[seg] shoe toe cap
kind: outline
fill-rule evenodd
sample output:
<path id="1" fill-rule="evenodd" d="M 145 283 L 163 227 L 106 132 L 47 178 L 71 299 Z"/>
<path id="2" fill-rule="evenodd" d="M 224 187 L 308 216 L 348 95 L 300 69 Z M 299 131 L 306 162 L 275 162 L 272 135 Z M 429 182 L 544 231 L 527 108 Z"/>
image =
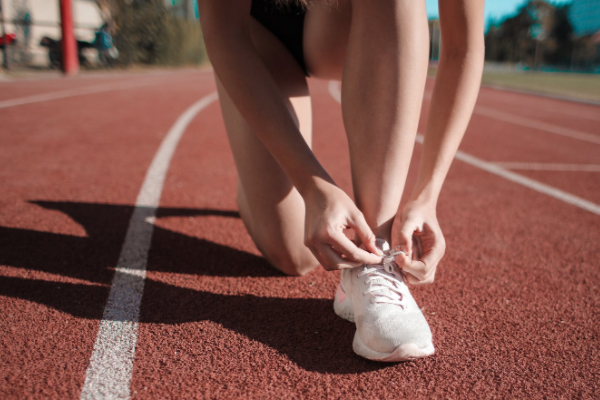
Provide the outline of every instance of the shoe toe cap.
<path id="1" fill-rule="evenodd" d="M 364 344 L 375 351 L 385 353 L 390 353 L 400 346 L 404 345 L 413 344 L 420 348 L 424 348 L 430 346 L 432 342 L 432 335 L 428 324 L 423 315 L 420 313 L 406 313 L 400 316 L 381 315 L 377 318 L 361 321 L 357 324 L 358 332 Z"/>

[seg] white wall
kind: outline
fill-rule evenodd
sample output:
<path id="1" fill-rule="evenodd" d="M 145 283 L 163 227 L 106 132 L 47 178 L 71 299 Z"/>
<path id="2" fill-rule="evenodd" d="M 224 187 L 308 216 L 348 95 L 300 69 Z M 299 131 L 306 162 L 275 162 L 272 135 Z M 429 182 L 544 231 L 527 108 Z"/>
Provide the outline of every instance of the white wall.
<path id="1" fill-rule="evenodd" d="M 3 4 L 4 15 L 6 19 L 6 33 L 20 33 L 13 22 L 24 10 L 28 10 L 32 18 L 31 32 L 28 50 L 31 58 L 28 64 L 38 66 L 48 66 L 47 49 L 38 45 L 43 36 L 48 36 L 54 39 L 60 39 L 61 35 L 60 24 L 60 15 L 59 0 L 0 0 Z M 78 40 L 93 41 L 95 32 L 103 23 L 98 7 L 93 0 L 72 0 L 75 29 L 75 35 Z M 90 61 L 95 61 L 95 51 L 91 50 L 87 56 Z M 18 54 L 14 54 L 15 61 L 19 61 Z"/>

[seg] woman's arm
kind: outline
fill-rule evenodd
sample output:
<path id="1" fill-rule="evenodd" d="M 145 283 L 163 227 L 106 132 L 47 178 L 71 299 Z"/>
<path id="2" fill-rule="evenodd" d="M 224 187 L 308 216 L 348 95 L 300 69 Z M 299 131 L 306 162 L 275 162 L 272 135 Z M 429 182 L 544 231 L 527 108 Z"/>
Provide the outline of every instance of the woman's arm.
<path id="1" fill-rule="evenodd" d="M 206 0 L 199 2 L 201 21 L 206 48 L 215 71 L 227 92 L 242 115 L 259 138 L 286 172 L 293 184 L 302 194 L 310 189 L 315 179 L 320 179 L 332 183 L 333 181 L 317 160 L 296 126 L 289 112 L 273 78 L 255 50 L 249 32 L 250 0 Z"/>
<path id="2" fill-rule="evenodd" d="M 416 183 L 410 200 L 403 210 L 400 240 L 405 249 L 415 260 L 406 257 L 404 269 L 411 284 L 432 283 L 436 268 L 445 251 L 445 243 L 436 216 L 436 208 L 439 195 L 448 171 L 469 122 L 476 100 L 480 84 L 484 58 L 483 14 L 484 0 L 439 0 L 440 23 L 442 39 L 441 54 L 428 119 L 423 149 Z M 413 241 L 418 245 L 413 249 Z"/>
<path id="3" fill-rule="evenodd" d="M 305 200 L 307 211 L 306 242 L 324 268 L 337 269 L 344 266 L 353 266 L 357 263 L 376 262 L 381 259 L 359 248 L 343 234 L 343 228 L 352 227 L 371 252 L 377 252 L 374 242 L 374 236 L 360 212 L 346 194 L 336 186 L 332 179 L 318 161 L 296 126 L 269 71 L 255 50 L 249 32 L 250 0 L 203 0 L 199 2 L 201 21 L 206 48 L 215 71 L 225 89 L 248 124 L 280 165 Z M 340 257 L 339 253 L 344 254 L 345 259 Z"/>

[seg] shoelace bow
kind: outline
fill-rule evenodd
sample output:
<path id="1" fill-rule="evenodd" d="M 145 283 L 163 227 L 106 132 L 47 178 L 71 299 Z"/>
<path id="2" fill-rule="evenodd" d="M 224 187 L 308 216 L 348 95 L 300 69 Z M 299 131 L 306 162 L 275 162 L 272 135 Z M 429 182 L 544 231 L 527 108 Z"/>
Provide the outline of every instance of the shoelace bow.
<path id="1" fill-rule="evenodd" d="M 396 255 L 405 254 L 397 247 L 391 250 L 383 251 L 383 255 L 381 264 L 372 264 L 366 265 L 362 272 L 357 277 L 368 276 L 365 282 L 370 287 L 362 294 L 374 293 L 371 303 L 386 303 L 393 304 L 404 307 L 402 302 L 403 296 L 400 290 L 399 283 L 403 278 L 394 266 L 396 264 L 394 260 Z"/>

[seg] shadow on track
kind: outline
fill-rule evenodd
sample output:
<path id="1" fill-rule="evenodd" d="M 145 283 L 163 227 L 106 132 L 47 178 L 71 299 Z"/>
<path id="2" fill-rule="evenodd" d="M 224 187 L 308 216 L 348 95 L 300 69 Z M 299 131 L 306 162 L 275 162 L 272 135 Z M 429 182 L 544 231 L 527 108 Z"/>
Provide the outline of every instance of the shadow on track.
<path id="1" fill-rule="evenodd" d="M 86 233 L 85 237 L 14 228 L 0 227 L 0 265 L 5 265 L 46 272 L 99 283 L 110 283 L 122 248 L 129 221 L 133 212 L 134 206 L 90 203 L 34 201 L 32 203 L 47 209 L 62 212 L 83 227 Z M 155 226 L 147 270 L 198 275 L 232 277 L 285 277 L 280 272 L 271 267 L 264 258 L 224 245 Z M 179 216 L 220 216 L 230 218 L 239 218 L 237 211 L 207 209 L 159 208 L 157 212 L 157 218 Z"/>
<path id="2" fill-rule="evenodd" d="M 141 323 L 164 324 L 176 324 L 203 321 L 212 321 L 275 349 L 305 370 L 326 373 L 357 373 L 381 369 L 386 366 L 359 358 L 350 349 L 355 326 L 333 315 L 331 300 L 317 299 L 296 299 L 222 295 L 188 289 L 146 279 L 141 314 Z M 101 320 L 112 278 L 132 212 L 133 206 L 85 203 L 37 201 L 33 203 L 50 210 L 62 211 L 83 227 L 86 233 L 85 237 L 30 230 L 0 227 L 0 264 L 26 269 L 47 272 L 64 277 L 85 280 L 92 284 L 82 284 L 0 276 L 0 295 L 36 302 L 80 318 Z M 268 265 L 264 258 L 239 250 L 155 226 L 147 270 L 211 276 L 238 277 L 276 277 L 282 279 L 294 279 L 283 275 Z M 220 216 L 228 218 L 240 218 L 236 211 L 195 209 L 161 208 L 157 214 L 158 218 L 176 216 Z"/>
<path id="3" fill-rule="evenodd" d="M 304 370 L 323 373 L 343 374 L 367 372 L 385 368 L 389 365 L 368 361 L 357 356 L 350 349 L 355 330 L 354 324 L 342 320 L 333 313 L 331 299 L 297 299 L 260 297 L 249 295 L 241 296 L 216 294 L 178 287 L 146 278 L 140 322 L 154 324 L 175 324 L 211 321 L 272 348 L 283 354 Z M 109 286 L 89 285 L 5 277 L 0 277 L 0 295 L 23 299 L 48 306 L 79 318 L 90 319 L 101 319 Z M 220 333 L 208 331 L 198 335 L 212 335 Z"/>
<path id="4" fill-rule="evenodd" d="M 142 304 L 141 322 L 161 324 L 176 324 L 201 321 L 212 321 L 224 327 L 270 347 L 285 355 L 293 362 L 306 371 L 335 374 L 350 374 L 377 370 L 390 366 L 360 358 L 352 352 L 351 345 L 355 330 L 355 325 L 336 316 L 333 311 L 332 300 L 326 299 L 299 299 L 264 297 L 249 295 L 225 295 L 196 291 L 173 286 L 160 282 L 150 280 L 146 282 L 144 300 Z M 219 335 L 220 330 L 210 330 L 206 332 L 199 332 L 198 335 Z"/>

